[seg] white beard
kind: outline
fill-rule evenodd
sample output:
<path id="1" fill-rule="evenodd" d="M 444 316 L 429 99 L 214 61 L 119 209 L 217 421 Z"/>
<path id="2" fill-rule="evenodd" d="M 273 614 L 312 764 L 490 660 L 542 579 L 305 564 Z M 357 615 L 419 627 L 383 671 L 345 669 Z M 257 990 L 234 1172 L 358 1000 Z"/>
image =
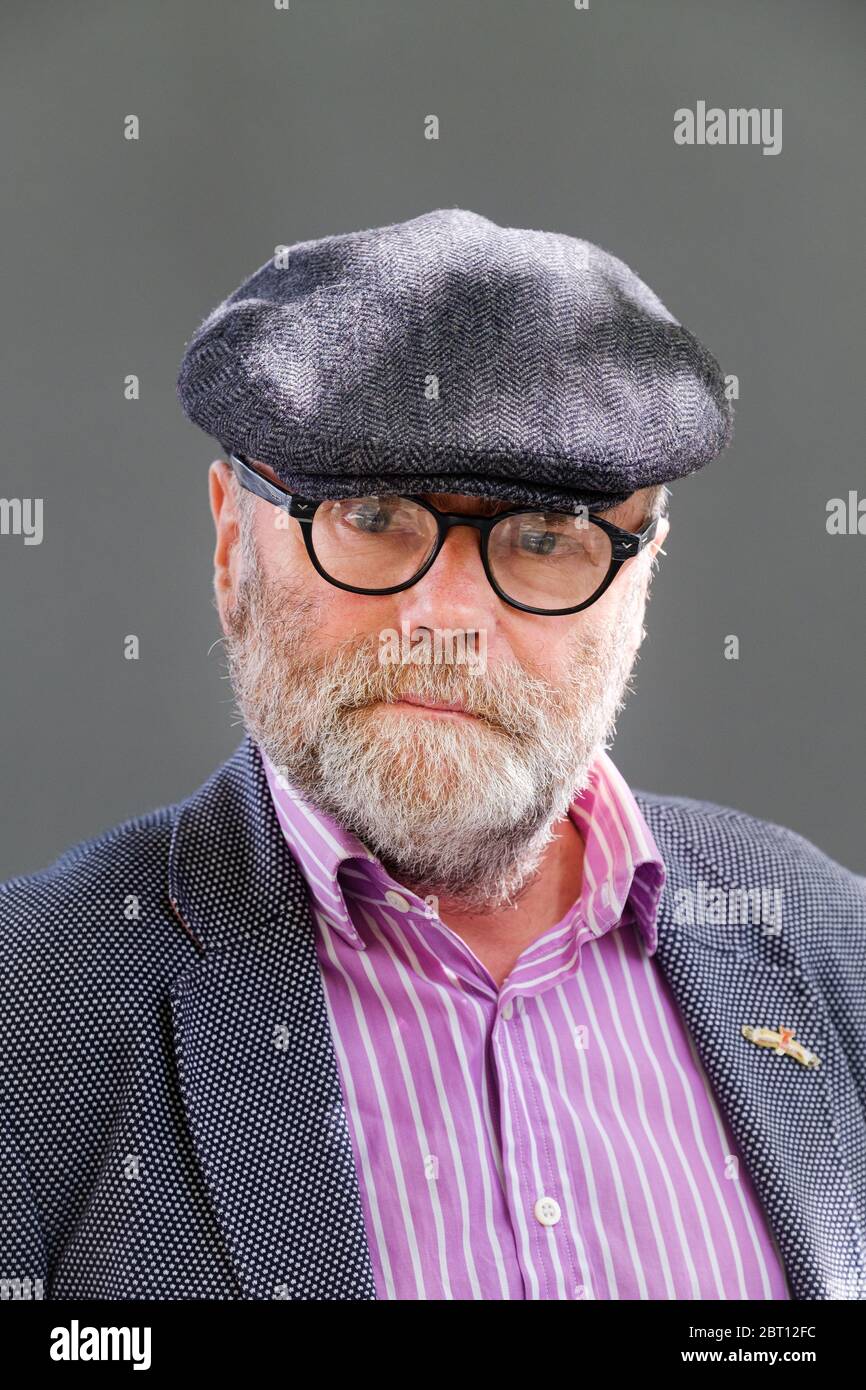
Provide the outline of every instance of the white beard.
<path id="1" fill-rule="evenodd" d="M 642 639 L 647 579 L 637 567 L 620 578 L 628 586 L 613 626 L 601 634 L 576 636 L 571 668 L 561 688 L 515 664 L 487 672 L 467 664 L 379 664 L 376 635 L 342 643 L 323 654 L 309 644 L 307 634 L 316 630 L 317 606 L 280 586 L 264 583 L 253 545 L 246 538 L 244 575 L 225 639 L 230 677 L 244 724 L 263 752 L 302 796 L 358 836 L 399 883 L 422 896 L 434 894 L 467 913 L 511 905 L 532 880 L 544 850 L 573 797 L 586 789 L 593 761 L 612 738 Z M 446 718 L 384 708 L 376 701 L 396 699 L 409 692 L 426 699 L 462 702 L 480 718 Z M 538 617 L 540 643 L 545 618 Z"/>

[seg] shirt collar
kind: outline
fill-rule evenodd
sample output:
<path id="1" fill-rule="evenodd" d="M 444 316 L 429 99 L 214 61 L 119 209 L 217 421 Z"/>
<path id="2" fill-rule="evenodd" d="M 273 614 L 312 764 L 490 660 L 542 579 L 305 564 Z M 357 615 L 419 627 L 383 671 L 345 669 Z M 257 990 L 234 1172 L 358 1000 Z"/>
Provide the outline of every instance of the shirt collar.
<path id="1" fill-rule="evenodd" d="M 627 912 L 640 931 L 649 955 L 657 948 L 657 908 L 667 874 L 659 849 L 627 783 L 605 750 L 599 750 L 590 770 L 587 787 L 570 802 L 568 812 L 585 843 L 581 905 L 594 937 L 601 936 L 624 920 Z M 288 846 L 302 870 L 319 911 L 327 923 L 351 945 L 363 950 L 365 945 L 352 920 L 346 904 L 341 871 L 348 863 L 365 872 L 383 893 L 395 892 L 423 911 L 426 904 L 410 890 L 397 883 L 362 841 L 328 814 L 311 805 L 262 752 L 262 759 L 275 811 Z"/>
<path id="2" fill-rule="evenodd" d="M 641 932 L 648 954 L 653 954 L 657 946 L 657 915 L 659 902 L 666 878 L 666 872 L 660 851 L 626 781 L 606 751 L 601 749 L 591 767 L 586 789 L 571 801 L 568 813 L 580 831 L 585 843 L 583 884 L 581 895 L 582 907 L 594 935 L 599 936 L 620 923 L 627 910 Z"/>

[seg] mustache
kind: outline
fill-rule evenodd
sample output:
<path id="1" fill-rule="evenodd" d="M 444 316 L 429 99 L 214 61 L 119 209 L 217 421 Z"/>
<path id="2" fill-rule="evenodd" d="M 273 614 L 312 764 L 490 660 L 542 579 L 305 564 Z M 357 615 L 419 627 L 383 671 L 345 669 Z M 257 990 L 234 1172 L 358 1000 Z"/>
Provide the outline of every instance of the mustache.
<path id="1" fill-rule="evenodd" d="M 317 676 L 318 683 L 327 683 L 332 707 L 337 715 L 369 708 L 379 703 L 393 703 L 410 696 L 427 701 L 461 705 L 467 712 L 494 729 L 513 737 L 523 737 L 543 712 L 549 717 L 565 711 L 563 693 L 545 679 L 517 663 L 481 670 L 469 664 L 415 663 L 383 663 L 378 658 L 378 649 L 367 639 L 353 639 L 322 664 Z"/>

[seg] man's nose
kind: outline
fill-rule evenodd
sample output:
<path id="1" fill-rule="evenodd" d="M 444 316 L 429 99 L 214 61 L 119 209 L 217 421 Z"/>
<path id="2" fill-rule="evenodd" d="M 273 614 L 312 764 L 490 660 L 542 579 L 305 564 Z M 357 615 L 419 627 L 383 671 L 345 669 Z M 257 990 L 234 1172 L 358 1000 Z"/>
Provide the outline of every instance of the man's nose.
<path id="1" fill-rule="evenodd" d="M 460 525 L 451 527 L 434 564 L 416 584 L 394 596 L 400 603 L 401 619 L 414 627 L 441 628 L 460 628 L 466 631 L 485 629 L 489 638 L 492 634 L 501 611 L 502 602 L 492 588 L 485 573 L 481 555 L 481 535 L 474 527 Z"/>

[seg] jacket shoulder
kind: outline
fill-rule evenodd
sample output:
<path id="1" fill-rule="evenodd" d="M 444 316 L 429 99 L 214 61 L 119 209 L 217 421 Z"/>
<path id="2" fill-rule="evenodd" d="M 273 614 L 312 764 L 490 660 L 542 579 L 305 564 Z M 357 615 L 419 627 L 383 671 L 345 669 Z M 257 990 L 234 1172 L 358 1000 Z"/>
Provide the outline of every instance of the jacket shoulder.
<path id="1" fill-rule="evenodd" d="M 182 800 L 136 815 L 72 846 L 42 869 L 0 882 L 0 978 L 5 996 L 15 987 L 5 983 L 28 975 L 33 993 L 49 997 L 58 980 L 51 980 L 52 964 L 67 976 L 75 971 L 83 992 L 88 977 L 108 991 L 134 977 L 138 991 L 170 976 L 174 965 L 197 958 L 201 950 L 176 910 L 171 873 L 181 827 L 185 826 L 186 848 L 206 886 L 212 882 L 221 859 L 236 848 L 226 830 L 251 816 L 246 806 L 255 759 L 246 739 L 229 759 L 214 770 L 201 786 Z"/>
<path id="2" fill-rule="evenodd" d="M 657 843 L 673 880 L 692 878 L 703 866 L 721 881 L 735 887 L 770 886 L 784 890 L 788 904 L 797 906 L 804 923 L 843 915 L 866 933 L 866 877 L 849 869 L 802 834 L 785 825 L 758 817 L 730 806 L 683 796 L 661 795 L 636 788 L 633 795 Z"/>
<path id="3" fill-rule="evenodd" d="M 180 802 L 130 818 L 68 848 L 43 869 L 0 882 L 0 970 L 4 1011 L 7 1021 L 19 1008 L 61 1012 L 72 1003 L 97 1009 L 120 987 L 134 978 L 143 989 L 149 976 L 158 975 L 160 958 L 193 957 L 192 944 L 174 916 L 167 890 L 169 849 Z"/>
<path id="4" fill-rule="evenodd" d="M 861 887 L 866 884 L 866 878 L 841 864 L 806 836 L 773 820 L 763 820 L 758 816 L 719 802 L 701 801 L 693 796 L 661 795 L 651 791 L 635 790 L 634 797 L 649 823 L 654 823 L 674 841 L 723 852 L 730 859 L 738 853 L 787 857 L 804 862 L 821 863 L 829 869 L 848 877 Z"/>
<path id="5" fill-rule="evenodd" d="M 170 829 L 181 803 L 156 808 L 141 815 L 131 817 L 65 849 L 51 862 L 39 869 L 0 881 L 0 894 L 22 890 L 36 889 L 42 883 L 65 878 L 71 883 L 76 876 L 67 872 L 81 862 L 84 874 L 98 872 L 102 863 L 107 862 L 105 852 L 119 841 L 121 850 L 132 841 L 144 846 L 148 839 L 159 841 L 167 825 Z"/>
<path id="6" fill-rule="evenodd" d="M 165 864 L 174 821 L 182 803 L 164 806 L 127 819 L 67 848 L 43 868 L 0 882 L 0 923 L 7 923 L 36 904 L 65 898 L 70 902 L 80 895 L 91 895 L 108 881 L 132 872 L 137 875 Z M 101 898 L 90 899 L 94 907 Z"/>

